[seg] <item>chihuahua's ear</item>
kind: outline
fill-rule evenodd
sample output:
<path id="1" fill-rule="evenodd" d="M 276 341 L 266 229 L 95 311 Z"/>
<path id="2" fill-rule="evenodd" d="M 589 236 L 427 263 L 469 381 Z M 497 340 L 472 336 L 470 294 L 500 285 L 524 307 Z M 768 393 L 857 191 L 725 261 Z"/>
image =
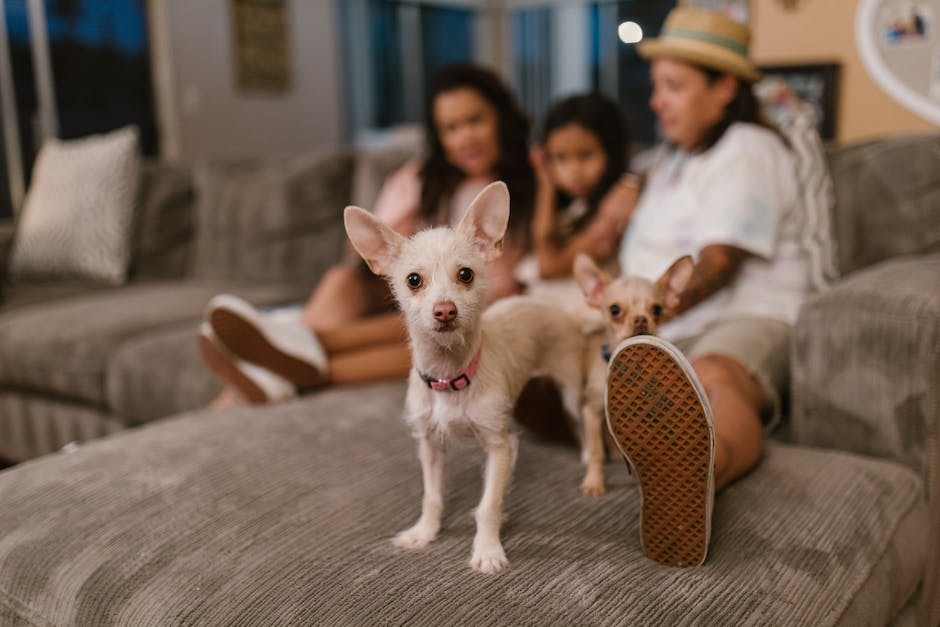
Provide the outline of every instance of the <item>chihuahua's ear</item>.
<path id="1" fill-rule="evenodd" d="M 383 276 L 389 276 L 392 270 L 392 266 L 397 258 L 402 246 L 406 240 L 403 236 L 392 230 L 370 213 L 356 206 L 347 206 L 344 212 L 345 229 L 350 240 L 355 248 L 375 274 Z"/>
<path id="2" fill-rule="evenodd" d="M 508 223 L 510 201 L 508 187 L 501 181 L 497 181 L 486 186 L 470 204 L 456 229 L 460 233 L 474 240 L 489 260 L 499 257 L 502 251 L 503 241 Z"/>
<path id="3" fill-rule="evenodd" d="M 605 289 L 612 281 L 611 277 L 597 265 L 591 257 L 584 253 L 579 253 L 574 260 L 573 269 L 573 274 L 583 293 L 587 304 L 598 309 L 602 304 L 602 296 Z"/>
<path id="4" fill-rule="evenodd" d="M 663 274 L 655 283 L 665 296 L 665 306 L 669 309 L 675 309 L 679 303 L 679 297 L 691 277 L 694 267 L 694 263 L 691 256 L 687 255 L 676 260 Z"/>

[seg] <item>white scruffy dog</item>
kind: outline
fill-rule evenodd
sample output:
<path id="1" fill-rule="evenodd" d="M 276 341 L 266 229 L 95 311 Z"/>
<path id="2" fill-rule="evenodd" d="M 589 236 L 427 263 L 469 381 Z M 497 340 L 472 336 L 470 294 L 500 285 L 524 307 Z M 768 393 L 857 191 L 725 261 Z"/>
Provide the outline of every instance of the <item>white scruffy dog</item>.
<path id="1" fill-rule="evenodd" d="M 500 255 L 509 215 L 509 194 L 504 182 L 490 184 L 474 199 L 457 228 L 433 228 L 406 238 L 386 227 L 369 213 L 357 207 L 348 207 L 344 215 L 347 234 L 372 271 L 387 278 L 407 322 L 413 361 L 405 405 L 405 418 L 416 440 L 423 473 L 424 498 L 418 523 L 394 537 L 394 544 L 408 548 L 423 548 L 437 536 L 441 524 L 445 437 L 466 434 L 474 436 L 486 453 L 483 494 L 475 514 L 477 529 L 469 565 L 484 573 L 497 573 L 509 565 L 499 537 L 504 499 L 517 454 L 517 439 L 512 426 L 512 410 L 523 387 L 536 370 L 558 381 L 567 411 L 578 412 L 583 374 L 577 357 L 584 341 L 577 322 L 566 311 L 523 297 L 506 298 L 485 310 L 485 265 Z"/>

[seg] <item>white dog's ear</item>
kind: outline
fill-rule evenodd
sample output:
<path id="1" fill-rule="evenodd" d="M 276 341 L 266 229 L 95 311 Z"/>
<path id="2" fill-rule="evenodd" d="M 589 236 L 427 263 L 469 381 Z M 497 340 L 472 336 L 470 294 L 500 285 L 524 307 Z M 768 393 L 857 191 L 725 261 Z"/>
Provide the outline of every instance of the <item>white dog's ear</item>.
<path id="1" fill-rule="evenodd" d="M 347 206 L 344 212 L 345 229 L 350 240 L 355 248 L 375 274 L 388 277 L 406 239 L 402 236 L 388 227 L 367 211 L 355 206 Z"/>
<path id="2" fill-rule="evenodd" d="M 676 260 L 663 274 L 656 282 L 657 287 L 662 290 L 665 296 L 665 304 L 667 308 L 672 309 L 678 306 L 681 292 L 683 291 L 690 278 L 694 269 L 694 263 L 691 256 L 687 255 Z"/>
<path id="3" fill-rule="evenodd" d="M 485 254 L 488 261 L 497 258 L 502 252 L 503 241 L 508 224 L 510 200 L 508 188 L 501 180 L 490 184 L 481 191 L 468 207 L 457 228 L 457 232 L 474 240 Z"/>
<path id="4" fill-rule="evenodd" d="M 605 289 L 612 281 L 611 277 L 597 265 L 591 257 L 584 253 L 579 253 L 574 260 L 573 269 L 573 274 L 583 293 L 587 304 L 598 309 L 602 304 L 602 296 Z"/>

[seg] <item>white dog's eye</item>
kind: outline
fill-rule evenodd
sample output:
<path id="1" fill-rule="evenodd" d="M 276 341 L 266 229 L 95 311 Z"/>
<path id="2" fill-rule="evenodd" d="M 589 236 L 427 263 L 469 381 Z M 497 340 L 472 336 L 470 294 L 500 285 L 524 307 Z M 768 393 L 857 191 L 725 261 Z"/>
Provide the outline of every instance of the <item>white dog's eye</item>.
<path id="1" fill-rule="evenodd" d="M 411 289 L 415 289 L 419 288 L 422 284 L 422 279 L 420 275 L 416 273 L 410 273 L 406 279 L 408 285 Z"/>
<path id="2" fill-rule="evenodd" d="M 609 308 L 610 313 L 612 317 L 616 318 L 620 315 L 622 311 L 621 307 L 617 304 L 612 304 Z"/>
<path id="3" fill-rule="evenodd" d="M 463 283 L 468 284 L 473 281 L 474 275 L 473 270 L 467 267 L 461 267 L 457 274 L 459 280 Z"/>
<path id="4" fill-rule="evenodd" d="M 655 317 L 659 317 L 662 313 L 662 309 L 661 305 L 657 304 L 653 304 L 651 307 L 651 312 Z"/>

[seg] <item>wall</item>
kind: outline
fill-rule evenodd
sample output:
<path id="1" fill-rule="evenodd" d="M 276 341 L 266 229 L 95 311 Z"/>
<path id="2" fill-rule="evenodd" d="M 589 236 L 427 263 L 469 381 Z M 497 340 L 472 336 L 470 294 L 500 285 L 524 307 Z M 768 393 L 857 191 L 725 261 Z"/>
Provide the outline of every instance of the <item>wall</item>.
<path id="1" fill-rule="evenodd" d="M 338 15 L 333 0 L 287 0 L 293 69 L 293 86 L 285 95 L 253 95 L 238 93 L 235 87 L 232 25 L 228 0 L 150 0 L 152 47 L 163 155 L 167 159 L 191 162 L 207 157 L 247 155 L 271 155 L 300 151 L 343 140 L 344 123 L 341 107 L 342 89 L 339 72 Z"/>
<path id="2" fill-rule="evenodd" d="M 938 131 L 937 127 L 906 109 L 896 102 L 874 83 L 863 65 L 855 46 L 855 16 L 857 0 L 801 0 L 795 10 L 784 10 L 779 0 L 751 0 L 751 24 L 754 36 L 752 51 L 755 61 L 759 64 L 795 63 L 821 61 L 836 61 L 842 64 L 838 112 L 837 139 L 843 143 L 890 135 L 923 131 Z"/>

